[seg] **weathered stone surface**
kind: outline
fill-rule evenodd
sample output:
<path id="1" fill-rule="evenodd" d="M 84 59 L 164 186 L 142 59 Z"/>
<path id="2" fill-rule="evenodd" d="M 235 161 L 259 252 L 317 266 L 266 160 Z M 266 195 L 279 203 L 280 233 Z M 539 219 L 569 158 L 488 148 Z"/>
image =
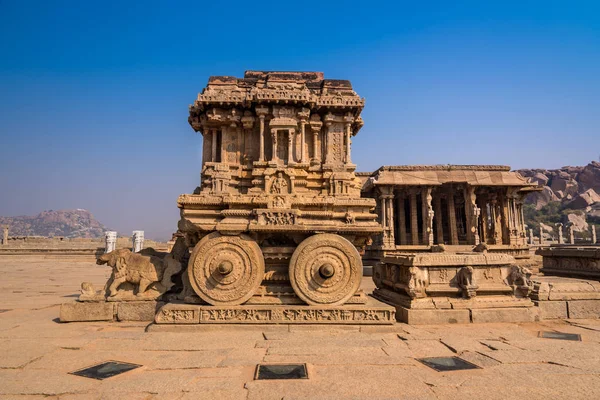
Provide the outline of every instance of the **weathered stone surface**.
<path id="1" fill-rule="evenodd" d="M 539 309 L 540 315 L 540 319 L 564 319 L 569 318 L 566 301 L 536 301 L 535 304 Z"/>
<path id="2" fill-rule="evenodd" d="M 538 310 L 534 308 L 503 308 L 493 309 L 475 309 L 471 310 L 472 322 L 477 323 L 511 322 L 530 322 L 538 320 L 539 318 Z"/>
<path id="3" fill-rule="evenodd" d="M 470 313 L 468 309 L 462 310 L 428 310 L 410 309 L 402 307 L 397 307 L 397 320 L 412 325 L 438 325 L 436 324 L 470 323 Z"/>
<path id="4" fill-rule="evenodd" d="M 536 253 L 543 257 L 543 265 L 541 271 L 546 275 L 550 275 L 577 278 L 586 278 L 600 280 L 600 246 L 571 247 L 563 246 L 554 246 L 539 249 Z M 586 288 L 591 284 L 586 281 L 576 280 L 570 281 L 564 280 L 559 282 L 563 287 L 571 284 L 577 284 L 584 287 L 575 291 L 596 291 L 595 288 Z M 539 281 L 543 281 L 547 278 L 540 278 Z"/>
<path id="5" fill-rule="evenodd" d="M 153 322 L 156 312 L 165 303 L 152 301 L 140 301 L 138 302 L 121 302 L 117 303 L 117 319 L 120 321 L 144 321 Z"/>
<path id="6" fill-rule="evenodd" d="M 114 318 L 114 309 L 115 304 L 110 302 L 70 302 L 68 303 L 62 303 L 60 310 L 60 318 L 61 322 L 92 321 L 112 321 Z"/>
<path id="7" fill-rule="evenodd" d="M 578 319 L 595 319 L 600 318 L 600 300 L 573 300 L 567 302 L 568 306 L 568 310 L 569 318 Z"/>

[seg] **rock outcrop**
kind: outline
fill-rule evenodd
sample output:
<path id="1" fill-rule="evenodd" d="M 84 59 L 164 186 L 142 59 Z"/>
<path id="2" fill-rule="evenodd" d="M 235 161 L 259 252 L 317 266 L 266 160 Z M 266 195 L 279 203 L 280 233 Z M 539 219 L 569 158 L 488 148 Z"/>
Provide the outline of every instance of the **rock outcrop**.
<path id="1" fill-rule="evenodd" d="M 89 211 L 81 209 L 73 210 L 54 210 L 44 211 L 35 216 L 0 217 L 0 226 L 9 225 L 9 236 L 35 236 L 54 237 L 77 238 L 96 238 L 103 237 L 104 233 L 107 229 L 104 225 L 97 221 Z"/>

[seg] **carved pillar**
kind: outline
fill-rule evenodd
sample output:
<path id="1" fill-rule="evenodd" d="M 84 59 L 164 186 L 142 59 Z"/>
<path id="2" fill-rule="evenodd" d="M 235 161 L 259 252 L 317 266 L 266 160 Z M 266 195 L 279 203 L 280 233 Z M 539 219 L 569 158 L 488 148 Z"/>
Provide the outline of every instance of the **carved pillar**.
<path id="1" fill-rule="evenodd" d="M 132 250 L 135 254 L 143 249 L 144 239 L 144 231 L 133 231 L 132 240 L 133 244 L 133 248 Z"/>
<path id="2" fill-rule="evenodd" d="M 212 151 L 211 162 L 216 162 L 217 158 L 217 140 L 218 133 L 217 129 L 213 129 L 211 130 L 212 136 Z"/>
<path id="3" fill-rule="evenodd" d="M 259 115 L 260 125 L 259 123 L 260 131 L 260 138 L 259 147 L 260 145 L 259 152 L 259 162 L 264 162 L 265 155 L 264 153 L 265 147 L 264 138 L 264 134 L 265 116 L 263 115 Z"/>
<path id="4" fill-rule="evenodd" d="M 332 124 L 331 122 L 326 122 L 325 124 L 326 128 L 323 137 L 322 155 L 323 154 L 325 154 L 325 163 L 328 164 L 332 162 L 331 158 L 333 154 L 332 155 L 333 151 L 328 151 L 329 139 L 330 132 Z"/>
<path id="5" fill-rule="evenodd" d="M 592 244 L 596 244 L 597 240 L 596 229 L 595 230 L 595 225 L 593 225 L 591 226 L 592 232 Z"/>
<path id="6" fill-rule="evenodd" d="M 427 187 L 422 189 L 421 193 L 422 203 L 422 225 L 423 229 L 422 236 L 422 244 L 429 244 L 429 234 L 432 233 L 432 229 L 429 229 L 429 211 L 431 207 L 431 201 L 432 199 L 431 195 L 432 187 Z"/>
<path id="7" fill-rule="evenodd" d="M 398 230 L 399 234 L 400 245 L 407 245 L 406 227 L 405 206 L 405 193 L 401 192 L 396 195 L 397 209 Z"/>
<path id="8" fill-rule="evenodd" d="M 295 130 L 293 129 L 289 129 L 288 132 L 288 158 L 287 163 L 290 164 L 294 163 L 293 152 L 293 140 L 295 132 Z"/>
<path id="9" fill-rule="evenodd" d="M 411 241 L 413 245 L 419 245 L 418 223 L 417 202 L 417 194 L 415 190 L 411 188 L 410 195 L 410 206 L 411 228 Z"/>
<path id="10" fill-rule="evenodd" d="M 540 232 L 539 237 L 539 244 L 542 245 L 543 243 L 543 228 L 542 223 L 540 223 L 539 232 Z"/>
<path id="11" fill-rule="evenodd" d="M 530 228 L 529 230 L 530 240 L 530 245 L 534 245 L 534 238 L 533 229 Z"/>
<path id="12" fill-rule="evenodd" d="M 277 129 L 271 129 L 272 141 L 272 156 L 271 161 L 277 162 L 279 160 L 277 152 L 278 143 L 277 142 L 278 138 L 277 137 Z"/>
<path id="13" fill-rule="evenodd" d="M 488 231 L 488 215 L 487 198 L 484 197 L 484 199 L 480 199 L 481 221 L 481 226 L 480 239 L 483 243 L 487 243 Z"/>
<path id="14" fill-rule="evenodd" d="M 454 196 L 454 190 L 451 188 L 449 192 L 448 199 L 448 215 L 449 221 L 448 219 L 449 231 L 449 239 L 450 245 L 457 245 L 459 244 L 457 228 L 456 215 Z"/>
<path id="15" fill-rule="evenodd" d="M 305 146 L 305 129 L 306 121 L 302 119 L 300 123 L 301 127 L 301 143 L 300 162 L 303 163 L 306 161 Z"/>
<path id="16" fill-rule="evenodd" d="M 115 250 L 116 248 L 117 236 L 117 232 L 115 231 L 106 231 L 105 234 L 105 253 L 109 253 Z"/>
<path id="17" fill-rule="evenodd" d="M 3 245 L 7 245 L 8 243 L 8 238 L 9 226 L 7 225 L 3 227 L 3 238 L 2 243 Z"/>
<path id="18" fill-rule="evenodd" d="M 439 191 L 434 199 L 434 209 L 436 221 L 436 235 L 438 244 L 444 244 L 443 228 L 442 213 L 441 195 Z"/>
<path id="19" fill-rule="evenodd" d="M 346 123 L 345 129 L 346 143 L 346 163 L 349 164 L 351 163 L 351 125 L 350 123 Z"/>
<path id="20" fill-rule="evenodd" d="M 315 129 L 313 129 L 313 158 L 315 162 L 318 162 L 319 161 L 318 156 L 318 138 L 319 130 Z"/>
<path id="21" fill-rule="evenodd" d="M 227 145 L 226 144 L 229 139 L 229 134 L 227 126 L 223 125 L 221 129 L 221 138 L 220 149 L 216 150 L 219 151 L 220 155 L 220 162 L 223 163 L 228 163 L 226 149 Z"/>
<path id="22" fill-rule="evenodd" d="M 391 194 L 386 197 L 387 212 L 386 213 L 388 234 L 388 238 L 387 245 L 391 248 L 395 247 L 395 243 L 394 220 L 394 214 L 393 207 L 394 195 L 392 190 Z"/>
<path id="23" fill-rule="evenodd" d="M 477 199 L 474 186 L 467 186 L 465 190 L 465 208 L 467 224 L 467 239 L 469 244 L 478 245 L 480 240 L 479 235 L 479 220 L 480 210 L 477 206 Z"/>

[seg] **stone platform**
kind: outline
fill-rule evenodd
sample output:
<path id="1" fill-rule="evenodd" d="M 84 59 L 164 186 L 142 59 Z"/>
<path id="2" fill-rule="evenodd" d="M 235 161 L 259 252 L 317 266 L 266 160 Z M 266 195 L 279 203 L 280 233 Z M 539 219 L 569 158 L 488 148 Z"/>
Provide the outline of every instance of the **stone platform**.
<path id="1" fill-rule="evenodd" d="M 600 280 L 600 246 L 581 246 L 559 245 L 537 250 L 536 254 L 543 256 L 543 263 L 541 271 L 546 275 L 561 276 L 573 278 L 583 278 L 596 280 Z"/>
<path id="2" fill-rule="evenodd" d="M 563 319 L 600 318 L 600 282 L 575 278 L 571 278 L 552 276 L 538 276 L 533 279 L 534 284 L 531 297 L 536 305 L 539 309 L 541 318 L 546 319 Z"/>
<path id="3" fill-rule="evenodd" d="M 366 304 L 348 304 L 336 307 L 299 305 L 293 306 L 246 305 L 234 306 L 219 306 L 199 305 L 180 303 L 168 303 L 161 307 L 156 314 L 154 321 L 158 324 L 332 324 L 355 325 L 390 325 L 396 323 L 395 308 L 385 304 L 369 296 Z"/>

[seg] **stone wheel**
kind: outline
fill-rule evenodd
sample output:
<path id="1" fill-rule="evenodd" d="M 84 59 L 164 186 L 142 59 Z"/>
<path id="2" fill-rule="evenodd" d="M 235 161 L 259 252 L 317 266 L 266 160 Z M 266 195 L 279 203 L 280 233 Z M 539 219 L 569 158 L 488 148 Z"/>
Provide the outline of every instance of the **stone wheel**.
<path id="1" fill-rule="evenodd" d="M 291 284 L 297 296 L 309 305 L 339 305 L 343 304 L 354 295 L 359 288 L 362 276 L 362 263 L 360 255 L 351 242 L 340 236 L 333 234 L 317 234 L 306 239 L 297 247 L 292 256 L 289 266 L 289 275 Z"/>
<path id="2" fill-rule="evenodd" d="M 188 273 L 192 288 L 201 299 L 212 305 L 238 305 L 247 301 L 256 291 L 263 280 L 265 268 L 263 255 L 258 244 L 247 235 L 227 236 L 215 232 L 206 236 L 196 245 L 190 258 Z"/>

